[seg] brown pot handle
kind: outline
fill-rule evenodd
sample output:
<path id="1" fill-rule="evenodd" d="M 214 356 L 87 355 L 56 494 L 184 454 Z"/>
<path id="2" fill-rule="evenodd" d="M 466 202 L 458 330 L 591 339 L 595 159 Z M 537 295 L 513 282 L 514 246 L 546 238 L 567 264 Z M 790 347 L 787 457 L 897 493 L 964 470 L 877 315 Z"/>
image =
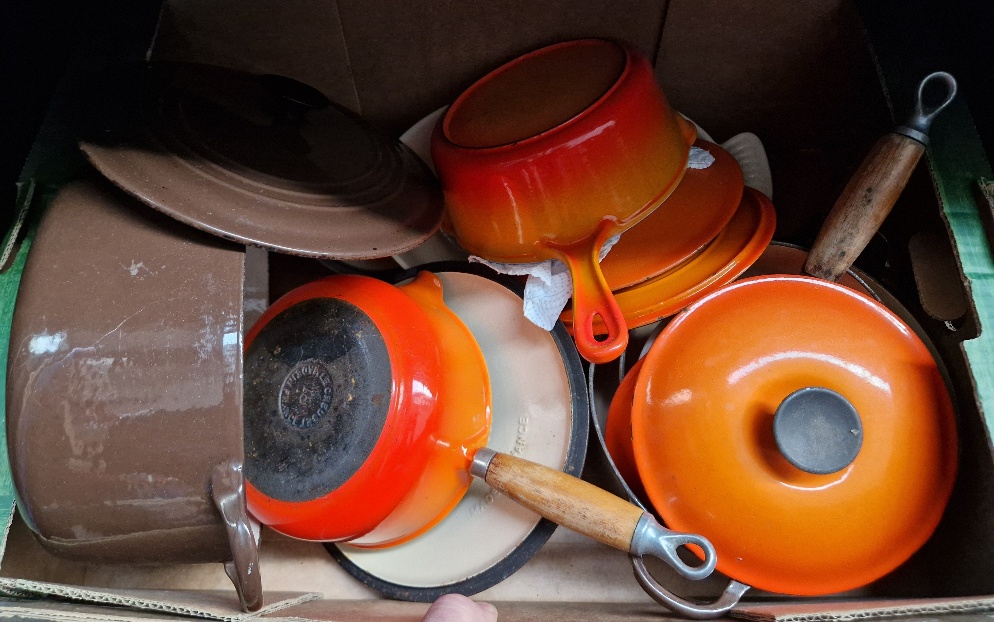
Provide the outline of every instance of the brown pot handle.
<path id="1" fill-rule="evenodd" d="M 868 243 L 890 211 L 906 185 L 925 148 L 929 128 L 934 117 L 951 102 L 956 92 L 956 81 L 946 72 L 936 72 L 923 79 L 918 88 L 914 113 L 907 123 L 877 141 L 845 188 L 833 207 L 821 229 L 805 263 L 804 272 L 812 276 L 834 281 L 847 271 Z M 929 82 L 942 82 L 946 88 L 946 95 L 939 104 L 931 108 L 925 108 L 922 100 L 925 87 Z"/>
<path id="2" fill-rule="evenodd" d="M 588 361 L 599 364 L 606 363 L 618 358 L 628 345 L 628 329 L 622 313 L 602 273 L 599 258 L 600 244 L 585 242 L 571 247 L 559 247 L 555 249 L 569 269 L 573 286 L 573 333 L 578 353 Z M 607 331 L 607 335 L 601 341 L 596 338 L 594 327 L 596 317 L 600 317 Z"/>
<path id="3" fill-rule="evenodd" d="M 471 473 L 520 504 L 559 524 L 620 550 L 639 556 L 649 554 L 664 560 L 683 576 L 693 580 L 705 578 L 713 572 L 716 564 L 716 554 L 712 544 L 702 536 L 672 531 L 661 526 L 652 515 L 632 504 L 591 484 L 557 470 L 483 447 L 475 453 Z M 704 554 L 703 562 L 695 566 L 687 564 L 678 556 L 678 548 L 695 544 Z"/>
<path id="4" fill-rule="evenodd" d="M 232 555 L 232 560 L 225 563 L 225 572 L 236 588 L 243 610 L 247 612 L 255 612 L 263 607 L 263 593 L 259 565 L 258 542 L 252 528 L 252 519 L 247 512 L 245 498 L 245 482 L 242 464 L 234 460 L 215 466 L 210 479 L 212 498 L 225 524 Z"/>

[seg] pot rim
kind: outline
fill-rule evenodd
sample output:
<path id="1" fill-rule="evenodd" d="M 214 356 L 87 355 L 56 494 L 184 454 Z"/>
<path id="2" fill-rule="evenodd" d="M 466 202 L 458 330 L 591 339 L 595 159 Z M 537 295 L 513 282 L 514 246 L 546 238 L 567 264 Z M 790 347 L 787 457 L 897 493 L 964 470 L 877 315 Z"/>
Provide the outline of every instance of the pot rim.
<path id="1" fill-rule="evenodd" d="M 439 123 L 440 130 L 437 135 L 449 146 L 455 149 L 481 153 L 486 152 L 494 152 L 498 153 L 518 147 L 526 147 L 565 130 L 593 114 L 622 87 L 634 70 L 635 60 L 632 45 L 612 39 L 591 37 L 561 42 L 540 48 L 519 56 L 491 71 L 477 80 L 458 96 L 444 112 Z M 593 102 L 578 113 L 548 129 L 520 140 L 494 145 L 476 147 L 463 145 L 450 138 L 450 125 L 454 113 L 458 113 L 462 104 L 482 86 L 490 82 L 502 74 L 532 59 L 571 46 L 610 44 L 624 54 L 624 66 L 609 88 Z"/>

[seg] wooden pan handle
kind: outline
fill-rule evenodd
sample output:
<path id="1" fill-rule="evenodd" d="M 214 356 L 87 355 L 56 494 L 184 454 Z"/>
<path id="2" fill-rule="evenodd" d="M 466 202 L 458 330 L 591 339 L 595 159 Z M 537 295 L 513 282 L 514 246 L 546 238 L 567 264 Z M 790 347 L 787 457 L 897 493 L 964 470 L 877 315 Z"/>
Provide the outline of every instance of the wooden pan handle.
<path id="1" fill-rule="evenodd" d="M 472 474 L 483 479 L 491 486 L 522 505 L 557 523 L 617 549 L 637 555 L 649 554 L 663 559 L 682 575 L 691 579 L 700 579 L 710 575 L 716 565 L 716 555 L 713 545 L 701 536 L 670 531 L 661 525 L 649 514 L 638 507 L 593 485 L 557 470 L 485 448 L 477 451 L 472 464 Z M 696 545 L 705 556 L 701 564 L 692 566 L 683 561 L 676 552 L 681 546 Z"/>
<path id="2" fill-rule="evenodd" d="M 589 536 L 600 542 L 623 551 L 628 551 L 638 523 L 644 513 L 642 509 L 588 483 L 556 470 L 505 454 L 498 453 L 493 456 L 484 479 L 491 486 L 532 510 L 559 524 Z"/>
<path id="3" fill-rule="evenodd" d="M 844 274 L 867 245 L 895 204 L 925 149 L 922 143 L 903 135 L 892 133 L 879 139 L 843 191 L 830 212 L 807 258 L 803 272 L 812 276 L 834 281 Z"/>
<path id="4" fill-rule="evenodd" d="M 924 151 L 932 121 L 954 98 L 957 90 L 956 81 L 949 73 L 935 72 L 925 77 L 919 84 L 912 114 L 905 124 L 877 141 L 834 205 L 820 231 L 803 269 L 806 274 L 834 281 L 847 271 L 869 242 L 896 202 Z M 942 89 L 942 98 L 934 105 L 925 105 L 925 89 L 929 87 Z"/>

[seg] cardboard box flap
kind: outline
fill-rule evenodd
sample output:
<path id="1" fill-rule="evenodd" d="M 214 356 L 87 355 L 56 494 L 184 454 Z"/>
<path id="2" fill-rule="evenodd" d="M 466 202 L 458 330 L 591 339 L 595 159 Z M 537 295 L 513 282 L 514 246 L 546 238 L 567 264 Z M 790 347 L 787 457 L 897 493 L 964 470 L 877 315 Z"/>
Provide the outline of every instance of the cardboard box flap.
<path id="1" fill-rule="evenodd" d="M 762 622 L 845 622 L 853 620 L 874 619 L 915 616 L 927 616 L 957 614 L 978 614 L 994 612 L 994 598 L 977 598 L 973 599 L 924 599 L 833 602 L 818 600 L 799 602 L 743 605 L 732 611 L 732 617 Z"/>
<path id="2" fill-rule="evenodd" d="M 864 142 L 890 125 L 870 55 L 861 39 L 852 5 L 844 0 L 829 0 L 815 3 L 693 2 L 672 0 L 669 5 L 656 63 L 656 74 L 672 105 L 692 118 L 720 141 L 746 129 L 759 135 L 770 150 L 779 151 L 792 147 L 842 146 L 851 143 L 853 169 L 868 144 Z M 721 50 L 736 49 L 735 56 L 722 59 Z M 783 178 L 775 176 L 778 185 Z"/>
<path id="3" fill-rule="evenodd" d="M 919 232 L 912 237 L 909 243 L 909 251 L 915 279 L 924 310 L 933 318 L 944 321 L 955 321 L 967 314 L 968 303 L 965 297 L 961 283 L 962 279 L 949 238 L 934 232 Z"/>
<path id="4" fill-rule="evenodd" d="M 361 114 L 337 7 L 334 2 L 307 1 L 276 9 L 279 18 L 274 18 L 274 6 L 264 0 L 225 0 L 205 5 L 199 3 L 173 2 L 164 3 L 151 57 L 155 61 L 176 61 L 206 63 L 252 72 L 280 74 L 299 80 L 316 88 L 337 103 Z"/>
<path id="5" fill-rule="evenodd" d="M 986 231 L 988 242 L 994 244 L 994 182 L 982 177 L 977 180 L 975 188 L 975 197 L 979 206 L 980 216 Z"/>
<path id="6" fill-rule="evenodd" d="M 111 605 L 149 611 L 155 611 L 229 622 L 234 622 L 256 618 L 282 610 L 301 603 L 320 598 L 320 594 L 295 592 L 268 592 L 265 600 L 270 603 L 255 613 L 243 613 L 235 591 L 185 590 L 89 589 L 60 584 L 14 579 L 0 578 L 0 594 L 16 597 L 38 596 L 58 598 L 76 602 Z"/>
<path id="7" fill-rule="evenodd" d="M 609 11 L 601 0 L 546 0 L 542 2 L 420 2 L 404 3 L 387 0 L 337 0 L 336 4 L 342 23 L 353 77 L 363 116 L 372 122 L 398 134 L 426 114 L 450 102 L 475 80 L 518 55 L 558 41 L 587 37 L 603 37 L 627 40 L 653 59 L 668 3 L 655 0 L 630 0 Z"/>
<path id="8" fill-rule="evenodd" d="M 46 600 L 33 600 L 4 601 L 0 606 L 0 619 L 31 620 L 46 620 L 54 622 L 87 622 L 98 620 L 105 622 L 154 622 L 166 620 L 190 620 L 184 616 L 124 609 L 117 611 L 101 605 L 84 605 Z"/>

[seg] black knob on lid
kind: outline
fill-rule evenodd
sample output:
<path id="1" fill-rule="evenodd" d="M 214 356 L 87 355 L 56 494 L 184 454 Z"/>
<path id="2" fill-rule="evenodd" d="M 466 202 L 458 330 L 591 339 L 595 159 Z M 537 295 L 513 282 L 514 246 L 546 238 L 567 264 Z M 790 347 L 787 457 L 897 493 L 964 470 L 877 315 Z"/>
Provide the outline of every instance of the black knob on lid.
<path id="1" fill-rule="evenodd" d="M 861 420 L 856 410 L 848 400 L 837 392 L 821 387 L 807 387 L 791 393 L 782 401 L 775 414 L 773 427 L 775 440 L 782 455 L 794 466 L 809 473 L 826 474 L 838 472 L 853 462 L 861 448 L 863 433 Z"/>

